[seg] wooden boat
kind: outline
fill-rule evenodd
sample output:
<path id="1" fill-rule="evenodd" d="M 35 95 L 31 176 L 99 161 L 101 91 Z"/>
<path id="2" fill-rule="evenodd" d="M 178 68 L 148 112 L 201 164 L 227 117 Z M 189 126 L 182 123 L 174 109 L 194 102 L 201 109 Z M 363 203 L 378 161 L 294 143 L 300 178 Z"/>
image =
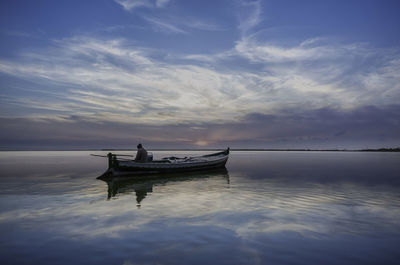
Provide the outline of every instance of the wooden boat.
<path id="1" fill-rule="evenodd" d="M 166 157 L 160 160 L 154 160 L 146 162 L 137 162 L 133 160 L 120 157 L 116 154 L 108 153 L 108 168 L 106 172 L 98 178 L 104 178 L 116 176 L 127 175 L 159 174 L 164 173 L 190 172 L 195 171 L 207 170 L 226 167 L 225 166 L 229 156 L 229 148 L 228 148 L 220 152 L 194 157 L 185 157 L 181 158 L 177 157 Z"/>

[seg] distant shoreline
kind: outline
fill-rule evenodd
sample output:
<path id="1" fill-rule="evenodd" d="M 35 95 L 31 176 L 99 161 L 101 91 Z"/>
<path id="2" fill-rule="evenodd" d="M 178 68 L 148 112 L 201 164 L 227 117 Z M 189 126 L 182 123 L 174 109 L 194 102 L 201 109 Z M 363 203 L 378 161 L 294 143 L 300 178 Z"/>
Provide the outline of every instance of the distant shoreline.
<path id="1" fill-rule="evenodd" d="M 298 151 L 304 152 L 308 151 L 313 152 L 311 151 L 318 152 L 400 152 L 400 147 L 395 148 L 389 148 L 367 149 L 273 149 L 261 148 L 257 149 L 247 148 L 231 148 L 230 151 L 269 151 L 267 152 L 273 151 L 300 152 Z M 136 151 L 136 149 L 110 149 L 105 149 L 49 149 L 45 150 L 33 149 L 25 149 L 27 150 L 19 149 L 0 149 L 0 152 L 22 151 L 111 151 Z M 204 148 L 199 149 L 191 148 L 178 148 L 174 149 L 162 148 L 156 148 L 154 149 L 147 149 L 150 151 L 219 151 L 225 148 L 208 148 L 210 149 Z"/>
<path id="2" fill-rule="evenodd" d="M 290 151 L 288 152 L 295 151 L 316 151 L 333 152 L 331 151 L 338 152 L 400 152 L 400 148 L 390 148 L 368 149 L 353 149 L 355 150 L 347 149 L 265 149 L 259 148 L 261 149 L 241 148 L 231 148 L 230 151 Z M 155 151 L 218 151 L 222 149 L 215 148 L 207 149 L 203 149 L 205 148 L 201 149 L 150 149 L 148 150 Z M 133 149 L 102 149 L 99 151 L 130 151 Z"/>

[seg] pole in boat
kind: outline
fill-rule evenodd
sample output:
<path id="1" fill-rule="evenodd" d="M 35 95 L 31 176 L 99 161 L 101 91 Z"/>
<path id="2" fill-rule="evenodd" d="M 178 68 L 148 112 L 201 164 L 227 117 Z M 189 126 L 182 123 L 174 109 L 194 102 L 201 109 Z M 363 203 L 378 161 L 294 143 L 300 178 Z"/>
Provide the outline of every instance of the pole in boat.
<path id="1" fill-rule="evenodd" d="M 107 154 L 108 160 L 108 169 L 111 169 L 113 166 L 113 155 L 111 152 Z"/>

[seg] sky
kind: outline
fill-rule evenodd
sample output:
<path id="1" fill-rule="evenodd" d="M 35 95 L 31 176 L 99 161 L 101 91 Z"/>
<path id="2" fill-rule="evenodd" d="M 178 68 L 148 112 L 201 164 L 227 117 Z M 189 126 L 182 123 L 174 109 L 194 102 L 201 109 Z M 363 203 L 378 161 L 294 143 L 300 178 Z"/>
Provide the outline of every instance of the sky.
<path id="1" fill-rule="evenodd" d="M 113 148 L 135 149 L 140 141 L 146 148 L 263 148 L 356 149 L 400 146 L 400 1 L 394 0 L 201 0 L 87 0 L 83 1 L 27 0 L 2 0 L 0 7 L 0 150 L 92 149 Z"/>

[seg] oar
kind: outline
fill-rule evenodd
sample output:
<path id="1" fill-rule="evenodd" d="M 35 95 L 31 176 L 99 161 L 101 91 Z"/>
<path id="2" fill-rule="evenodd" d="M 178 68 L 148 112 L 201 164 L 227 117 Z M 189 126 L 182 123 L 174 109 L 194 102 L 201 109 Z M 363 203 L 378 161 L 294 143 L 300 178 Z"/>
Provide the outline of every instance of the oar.
<path id="1" fill-rule="evenodd" d="M 120 156 L 124 156 L 133 157 L 133 155 L 129 155 L 119 154 L 114 154 L 112 155 Z M 90 154 L 91 156 L 106 157 L 108 156 L 105 155 L 100 155 L 94 154 Z"/>
<path id="2" fill-rule="evenodd" d="M 102 155 L 90 154 L 92 156 L 102 157 L 106 157 L 108 156 Z"/>

